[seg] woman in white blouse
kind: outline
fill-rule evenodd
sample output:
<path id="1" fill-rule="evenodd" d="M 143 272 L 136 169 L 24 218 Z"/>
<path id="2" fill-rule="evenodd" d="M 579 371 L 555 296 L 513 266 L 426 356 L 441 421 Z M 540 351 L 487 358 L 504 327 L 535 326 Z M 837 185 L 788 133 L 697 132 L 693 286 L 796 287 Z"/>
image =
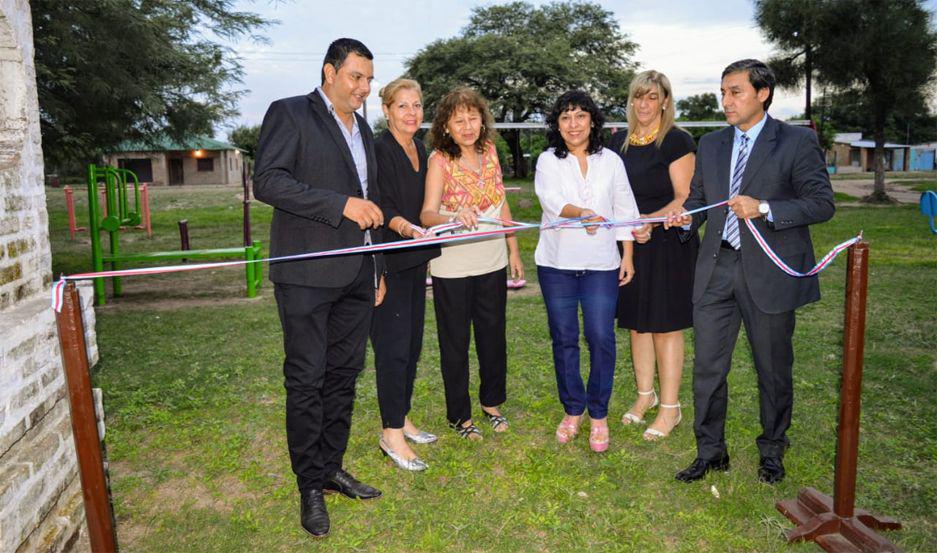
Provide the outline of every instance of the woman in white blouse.
<path id="1" fill-rule="evenodd" d="M 590 420 L 590 448 L 601 453 L 609 447 L 607 416 L 616 359 L 614 320 L 619 287 L 630 282 L 634 275 L 632 259 L 632 229 L 628 227 L 597 226 L 542 230 L 535 254 L 539 282 L 547 311 L 559 396 L 566 414 L 555 433 L 559 443 L 567 443 L 577 435 L 582 416 L 587 408 Z M 633 220 L 640 217 L 621 158 L 601 144 L 604 117 L 588 94 L 581 91 L 569 91 L 558 99 L 547 119 L 549 148 L 538 157 L 535 178 L 535 189 L 542 208 L 542 222 L 546 224 L 565 218 L 583 218 L 588 222 Z M 590 352 L 590 374 L 585 387 L 580 374 L 579 319 L 581 305 L 584 333 Z M 618 241 L 622 243 L 623 256 L 619 252 Z"/>

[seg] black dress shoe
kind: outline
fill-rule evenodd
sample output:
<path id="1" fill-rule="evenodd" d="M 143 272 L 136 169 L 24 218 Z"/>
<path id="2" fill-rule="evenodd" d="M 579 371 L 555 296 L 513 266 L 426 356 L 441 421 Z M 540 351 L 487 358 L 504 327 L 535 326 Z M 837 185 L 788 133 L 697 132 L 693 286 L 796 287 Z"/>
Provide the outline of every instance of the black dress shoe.
<path id="1" fill-rule="evenodd" d="M 785 471 L 781 457 L 761 457 L 758 472 L 758 477 L 760 481 L 770 484 L 774 484 L 782 481 L 785 475 Z"/>
<path id="2" fill-rule="evenodd" d="M 324 483 L 323 490 L 326 493 L 340 493 L 352 499 L 371 499 L 380 497 L 383 494 L 378 490 L 359 481 L 346 471 L 339 469 L 329 480 Z"/>
<path id="3" fill-rule="evenodd" d="M 301 494 L 301 524 L 304 529 L 315 538 L 322 538 L 327 536 L 330 530 L 330 522 L 324 499 L 323 491 L 319 490 L 314 490 Z"/>
<path id="4" fill-rule="evenodd" d="M 725 471 L 729 471 L 729 457 L 727 453 L 723 453 L 722 456 L 712 459 L 696 458 L 690 466 L 676 474 L 675 478 L 680 481 L 689 483 L 703 478 L 707 472 L 712 470 Z"/>

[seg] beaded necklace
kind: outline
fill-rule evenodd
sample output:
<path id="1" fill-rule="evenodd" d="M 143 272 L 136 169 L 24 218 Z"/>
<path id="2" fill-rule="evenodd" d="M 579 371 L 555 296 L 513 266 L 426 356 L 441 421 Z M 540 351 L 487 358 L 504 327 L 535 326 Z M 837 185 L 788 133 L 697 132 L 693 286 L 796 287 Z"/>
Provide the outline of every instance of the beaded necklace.
<path id="1" fill-rule="evenodd" d="M 629 135 L 629 144 L 634 145 L 641 146 L 646 145 L 656 140 L 659 130 L 659 126 L 652 131 L 652 132 L 642 136 L 637 136 L 639 135 L 633 133 Z"/>

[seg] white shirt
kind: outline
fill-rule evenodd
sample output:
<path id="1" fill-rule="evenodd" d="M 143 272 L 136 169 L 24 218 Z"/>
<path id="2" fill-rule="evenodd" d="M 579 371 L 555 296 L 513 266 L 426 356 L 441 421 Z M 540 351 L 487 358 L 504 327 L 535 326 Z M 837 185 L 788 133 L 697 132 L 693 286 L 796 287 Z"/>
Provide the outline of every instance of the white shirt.
<path id="1" fill-rule="evenodd" d="M 589 209 L 609 220 L 618 221 L 633 220 L 640 216 L 622 160 L 617 154 L 606 148 L 587 157 L 588 170 L 584 178 L 581 172 L 578 159 L 569 153 L 563 160 L 556 157 L 552 147 L 539 155 L 535 176 L 535 190 L 542 208 L 542 223 L 546 224 L 562 219 L 560 212 L 568 204 Z M 611 270 L 620 268 L 621 259 L 616 241 L 633 240 L 632 227 L 599 228 L 595 234 L 589 235 L 584 228 L 553 229 L 541 230 L 534 260 L 537 265 L 568 270 Z"/>

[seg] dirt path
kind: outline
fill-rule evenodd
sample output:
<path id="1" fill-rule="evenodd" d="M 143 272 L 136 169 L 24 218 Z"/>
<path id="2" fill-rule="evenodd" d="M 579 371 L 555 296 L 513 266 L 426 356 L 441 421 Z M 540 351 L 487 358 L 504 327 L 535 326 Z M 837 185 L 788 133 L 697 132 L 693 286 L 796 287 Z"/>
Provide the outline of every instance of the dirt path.
<path id="1" fill-rule="evenodd" d="M 874 186 L 874 182 L 868 179 L 844 180 L 832 180 L 832 185 L 835 192 L 839 192 L 860 198 L 867 196 L 872 193 Z M 909 189 L 903 185 L 898 181 L 886 180 L 886 189 L 889 195 L 900 203 L 906 203 L 917 204 L 920 198 L 920 193 Z"/>

